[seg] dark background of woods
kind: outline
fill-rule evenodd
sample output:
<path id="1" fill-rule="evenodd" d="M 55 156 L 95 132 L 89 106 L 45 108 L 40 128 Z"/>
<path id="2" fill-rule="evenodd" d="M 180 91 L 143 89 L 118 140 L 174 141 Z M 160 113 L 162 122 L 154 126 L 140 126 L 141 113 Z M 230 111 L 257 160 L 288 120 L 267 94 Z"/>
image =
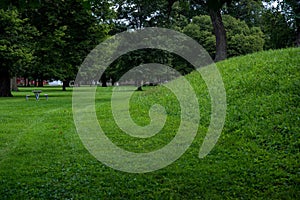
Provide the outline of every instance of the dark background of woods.
<path id="1" fill-rule="evenodd" d="M 280 0 L 266 1 L 244 0 L 237 1 L 231 0 L 182 0 L 178 1 L 172 0 L 113 0 L 109 1 L 91 0 L 64 0 L 18 0 L 8 1 L 0 2 L 0 97 L 12 96 L 11 91 L 11 77 L 22 77 L 26 79 L 42 82 L 42 80 L 63 80 L 63 91 L 68 86 L 70 81 L 75 79 L 79 66 L 90 51 L 98 44 L 110 36 L 129 29 L 136 30 L 146 27 L 165 27 L 185 33 L 199 42 L 217 62 L 229 57 L 242 55 L 258 51 L 296 46 L 300 46 L 300 2 L 295 0 Z M 168 63 L 184 75 L 192 70 L 187 63 L 174 55 L 158 52 L 149 53 L 147 49 L 137 52 L 130 53 L 117 60 L 107 71 L 101 79 L 104 84 L 107 80 L 117 81 L 121 74 L 131 68 L 154 58 L 168 56 Z"/>

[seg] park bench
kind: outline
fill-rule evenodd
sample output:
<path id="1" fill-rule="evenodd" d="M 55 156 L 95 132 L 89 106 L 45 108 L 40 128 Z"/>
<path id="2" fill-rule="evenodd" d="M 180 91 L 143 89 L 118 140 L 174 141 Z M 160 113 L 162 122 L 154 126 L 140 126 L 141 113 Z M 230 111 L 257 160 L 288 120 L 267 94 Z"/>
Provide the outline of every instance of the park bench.
<path id="1" fill-rule="evenodd" d="M 41 92 L 42 94 L 42 90 L 33 90 L 32 92 L 34 93 L 36 101 L 37 100 L 38 102 L 40 95 Z M 26 100 L 28 101 L 30 96 L 31 95 L 26 95 Z M 43 95 L 47 98 L 45 99 L 48 100 L 48 94 Z"/>

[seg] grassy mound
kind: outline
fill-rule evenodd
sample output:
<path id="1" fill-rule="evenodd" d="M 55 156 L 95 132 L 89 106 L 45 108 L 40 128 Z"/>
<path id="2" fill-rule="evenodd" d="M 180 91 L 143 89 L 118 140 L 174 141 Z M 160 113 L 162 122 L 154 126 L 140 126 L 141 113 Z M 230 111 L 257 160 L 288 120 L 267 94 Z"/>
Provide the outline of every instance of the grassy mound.
<path id="1" fill-rule="evenodd" d="M 72 114 L 72 91 L 62 92 L 59 88 L 43 87 L 40 101 L 36 102 L 33 97 L 32 88 L 20 88 L 20 92 L 15 92 L 13 98 L 0 99 L 0 199 L 221 199 L 256 199 L 300 199 L 300 167 L 299 163 L 300 155 L 300 49 L 286 49 L 284 50 L 262 52 L 241 57 L 233 58 L 217 64 L 224 81 L 227 97 L 227 113 L 225 126 L 218 142 L 209 155 L 202 159 L 197 158 L 210 118 L 210 100 L 205 83 L 198 74 L 192 73 L 186 77 L 192 84 L 198 96 L 201 115 L 201 124 L 195 140 L 182 157 L 167 167 L 154 172 L 143 174 L 131 174 L 114 170 L 104 165 L 91 156 L 82 144 L 76 132 Z M 164 106 L 168 115 L 167 123 L 161 133 L 149 139 L 137 139 L 124 134 L 115 124 L 110 108 L 110 97 L 112 88 L 97 88 L 96 105 L 98 120 L 112 141 L 121 147 L 131 151 L 147 152 L 164 147 L 174 136 L 180 119 L 178 103 L 172 94 L 162 86 L 134 93 L 131 102 L 131 115 L 135 122 L 141 125 L 149 123 L 148 111 L 151 105 L 158 103 Z M 46 92 L 50 98 L 47 102 L 44 96 Z M 30 94 L 29 100 L 25 101 L 26 94 Z"/>

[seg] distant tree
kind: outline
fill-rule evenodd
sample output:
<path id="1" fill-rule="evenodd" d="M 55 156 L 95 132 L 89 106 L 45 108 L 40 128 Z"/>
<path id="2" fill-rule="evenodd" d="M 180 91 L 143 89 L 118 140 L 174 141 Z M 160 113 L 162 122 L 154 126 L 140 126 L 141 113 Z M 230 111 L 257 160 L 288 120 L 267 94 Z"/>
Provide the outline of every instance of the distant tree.
<path id="1" fill-rule="evenodd" d="M 173 0 L 153 0 L 149 1 L 143 0 L 113 0 L 117 14 L 117 18 L 116 23 L 124 26 L 130 29 L 140 29 L 144 27 L 153 27 L 157 26 L 164 27 L 168 25 L 172 9 L 172 5 L 177 1 Z"/>
<path id="2" fill-rule="evenodd" d="M 179 56 L 170 52 L 159 49 L 160 41 L 169 42 L 166 40 L 170 39 L 166 36 L 160 36 L 156 35 L 154 39 L 150 39 L 136 40 L 139 36 L 135 35 L 140 33 L 138 29 L 137 31 L 127 32 L 126 35 L 126 40 L 123 40 L 117 45 L 116 52 L 124 51 L 122 50 L 127 49 L 133 49 L 138 46 L 143 46 L 147 47 L 154 46 L 157 48 L 148 48 L 131 51 L 125 54 L 118 57 L 106 70 L 105 76 L 101 79 L 105 78 L 110 80 L 114 83 L 119 80 L 122 76 L 130 70 L 143 64 L 152 63 L 157 63 L 161 64 L 166 65 L 175 69 L 182 74 L 186 74 L 195 69 L 189 65 L 181 60 L 184 60 Z M 136 72 L 134 76 L 131 77 L 136 81 L 136 86 L 139 86 L 140 82 L 148 80 L 149 76 L 134 70 Z M 160 79 L 155 82 L 161 82 L 161 80 L 165 78 L 165 72 L 160 74 L 154 74 L 150 76 Z M 180 47 L 176 46 L 173 47 L 178 51 Z M 147 32 L 148 36 L 152 37 L 151 33 Z M 174 41 L 170 41 L 171 45 Z M 163 44 L 161 48 L 165 47 Z M 189 51 L 186 48 L 185 51 Z M 155 72 L 155 70 L 152 71 Z"/>
<path id="3" fill-rule="evenodd" d="M 193 10 L 190 6 L 189 2 L 185 1 L 177 1 L 172 5 L 172 9 L 170 15 L 169 24 L 166 26 L 170 26 L 168 27 L 174 30 L 181 31 L 182 31 L 183 27 L 184 27 L 189 23 L 191 18 L 194 16 L 191 12 Z"/>
<path id="4" fill-rule="evenodd" d="M 265 6 L 263 11 L 261 15 L 261 22 L 260 26 L 266 36 L 266 44 L 265 49 L 273 49 L 284 48 L 294 46 L 299 46 L 300 42 L 300 1 L 296 0 L 264 0 Z"/>
<path id="5" fill-rule="evenodd" d="M 285 48 L 289 46 L 292 46 L 294 41 L 294 32 L 292 28 L 287 22 L 284 15 L 280 12 L 275 10 L 265 10 L 262 16 L 262 22 L 261 26 L 264 33 L 265 33 L 266 41 L 265 49 L 274 49 Z"/>
<path id="6" fill-rule="evenodd" d="M 36 63 L 33 75 L 40 79 L 50 78 L 62 80 L 63 82 L 63 90 L 65 90 L 71 80 L 75 79 L 79 65 L 81 64 L 83 60 L 92 49 L 108 35 L 109 28 L 105 20 L 100 17 L 104 17 L 92 13 L 92 5 L 95 13 L 100 13 L 96 0 L 89 4 L 85 4 L 86 1 L 79 1 L 67 0 L 63 1 L 57 0 L 49 0 L 41 3 L 37 9 L 33 9 L 30 14 L 31 22 L 42 33 L 38 39 L 38 46 L 36 52 L 38 60 Z"/>
<path id="7" fill-rule="evenodd" d="M 105 81 L 105 80 L 109 79 L 112 81 L 112 85 L 113 84 L 118 81 L 122 76 L 130 70 L 134 68 L 146 63 L 154 63 L 167 64 L 171 65 L 171 64 L 168 59 L 169 58 L 170 60 L 171 56 L 168 52 L 161 51 L 163 50 L 153 49 L 141 49 L 139 50 L 126 53 L 128 54 L 123 55 L 113 62 L 109 68 L 107 69 L 106 73 L 102 75 L 101 81 Z M 134 78 L 136 82 L 136 86 L 139 87 L 139 90 L 142 90 L 141 82 L 146 78 L 142 74 L 137 72 L 135 77 Z"/>
<path id="8" fill-rule="evenodd" d="M 249 27 L 253 27 L 254 26 L 259 27 L 261 23 L 261 18 L 263 11 L 264 13 L 265 8 L 263 4 L 263 1 L 253 0 L 240 0 L 238 1 L 234 1 L 228 6 L 223 9 L 224 13 L 242 21 L 245 21 Z"/>
<path id="9" fill-rule="evenodd" d="M 300 47 L 300 1 L 298 0 L 283 0 L 283 7 L 287 16 L 289 16 L 288 19 L 292 21 L 295 33 L 295 40 L 294 42 L 296 46 Z"/>

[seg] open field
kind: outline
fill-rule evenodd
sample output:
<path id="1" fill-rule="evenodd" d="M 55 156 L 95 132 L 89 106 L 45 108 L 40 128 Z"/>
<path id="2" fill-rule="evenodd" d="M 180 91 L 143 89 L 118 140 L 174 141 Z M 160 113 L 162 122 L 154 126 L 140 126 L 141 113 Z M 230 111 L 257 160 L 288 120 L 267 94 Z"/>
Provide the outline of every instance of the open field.
<path id="1" fill-rule="evenodd" d="M 20 88 L 20 92 L 13 92 L 14 98 L 0 98 L 0 199 L 257 199 L 300 199 L 300 48 L 263 52 L 231 59 L 217 64 L 223 78 L 227 95 L 227 113 L 225 126 L 218 142 L 209 155 L 202 159 L 198 159 L 198 153 L 208 126 L 210 117 L 210 99 L 204 82 L 195 72 L 186 77 L 192 84 L 198 97 L 201 115 L 200 125 L 197 136 L 191 146 L 180 159 L 167 167 L 154 172 L 142 174 L 132 174 L 114 170 L 97 161 L 84 147 L 76 131 L 72 114 L 72 87 L 65 92 L 55 87 L 44 87 L 39 101 L 35 101 L 31 88 Z M 115 123 L 110 110 L 111 87 L 97 89 L 96 102 L 97 117 L 110 139 L 121 147 L 134 152 L 147 152 L 163 147 L 174 137 L 180 118 L 178 104 L 170 92 L 161 86 L 156 87 L 146 87 L 144 92 L 136 92 L 131 101 L 131 114 L 136 123 L 142 125 L 149 123 L 148 110 L 151 105 L 158 103 L 164 106 L 168 115 L 168 120 L 162 132 L 150 139 L 136 139 L 122 133 Z M 44 96 L 45 92 L 50 96 L 47 102 Z M 28 102 L 25 98 L 26 94 L 31 94 Z"/>

